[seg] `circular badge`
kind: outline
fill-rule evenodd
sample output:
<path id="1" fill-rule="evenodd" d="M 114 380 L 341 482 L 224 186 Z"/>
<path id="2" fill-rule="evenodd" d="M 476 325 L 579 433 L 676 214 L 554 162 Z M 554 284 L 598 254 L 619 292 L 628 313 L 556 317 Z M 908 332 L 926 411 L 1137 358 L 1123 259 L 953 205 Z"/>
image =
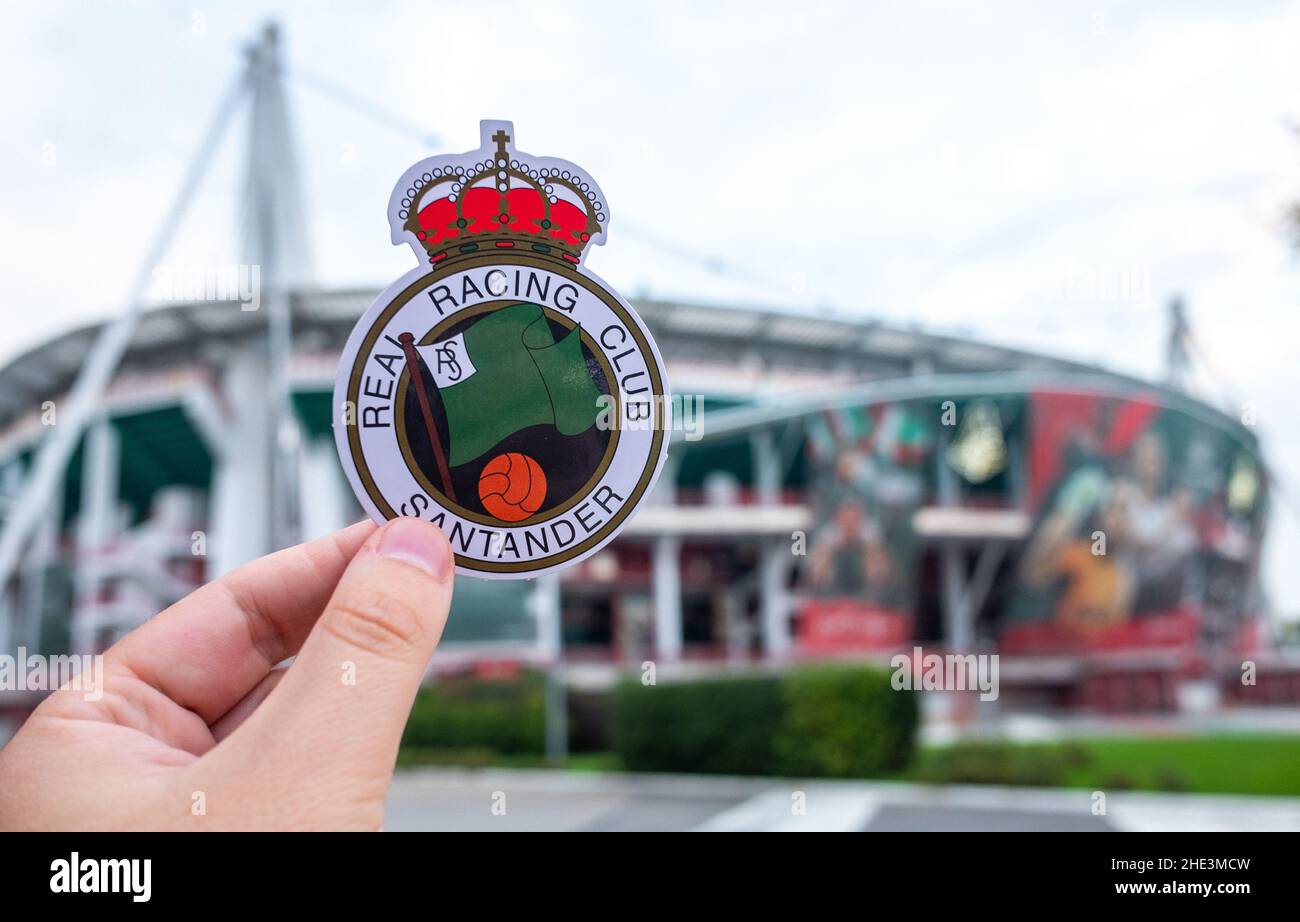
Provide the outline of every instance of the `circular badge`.
<path id="1" fill-rule="evenodd" d="M 510 123 L 484 122 L 484 146 L 469 154 L 423 160 L 404 175 L 389 206 L 395 242 L 411 242 L 429 265 L 391 284 L 361 317 L 343 351 L 335 387 L 335 434 L 342 465 L 362 506 L 378 521 L 411 514 L 437 523 L 449 537 L 460 573 L 488 578 L 528 578 L 578 562 L 610 542 L 649 493 L 666 456 L 670 395 L 663 364 L 651 336 L 630 306 L 580 262 L 587 245 L 603 242 L 608 217 L 603 195 L 588 177 L 568 162 L 526 155 L 513 148 Z"/>

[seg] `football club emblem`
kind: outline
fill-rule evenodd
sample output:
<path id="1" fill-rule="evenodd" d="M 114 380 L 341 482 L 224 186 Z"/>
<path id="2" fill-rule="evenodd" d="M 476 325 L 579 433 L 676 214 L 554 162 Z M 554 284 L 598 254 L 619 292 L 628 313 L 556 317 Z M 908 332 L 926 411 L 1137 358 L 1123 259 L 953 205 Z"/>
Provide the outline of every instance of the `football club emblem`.
<path id="1" fill-rule="evenodd" d="M 647 329 L 628 303 L 582 264 L 587 247 L 605 242 L 610 216 L 605 197 L 588 174 L 567 161 L 527 154 L 516 147 L 511 122 L 484 121 L 480 148 L 465 154 L 429 157 L 408 169 L 391 196 L 388 215 L 394 244 L 410 243 L 422 264 L 388 287 L 361 317 L 344 348 L 335 385 L 335 435 L 341 461 L 360 503 L 376 521 L 414 515 L 438 523 L 451 541 L 459 573 L 487 578 L 528 578 L 575 563 L 610 542 L 649 493 L 667 454 L 669 387 L 661 358 Z"/>

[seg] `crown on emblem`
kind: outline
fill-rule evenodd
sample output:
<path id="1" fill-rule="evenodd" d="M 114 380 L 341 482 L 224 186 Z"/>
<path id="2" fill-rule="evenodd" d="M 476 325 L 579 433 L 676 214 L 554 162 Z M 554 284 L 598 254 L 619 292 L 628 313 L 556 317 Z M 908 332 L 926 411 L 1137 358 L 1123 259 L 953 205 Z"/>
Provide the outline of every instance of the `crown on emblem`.
<path id="1" fill-rule="evenodd" d="M 588 245 L 603 242 L 608 210 L 596 183 L 567 161 L 530 156 L 515 149 L 510 122 L 482 121 L 483 146 L 469 154 L 427 158 L 408 170 L 395 190 L 389 206 L 395 244 L 414 238 L 433 266 L 495 249 L 519 251 L 579 264 Z"/>

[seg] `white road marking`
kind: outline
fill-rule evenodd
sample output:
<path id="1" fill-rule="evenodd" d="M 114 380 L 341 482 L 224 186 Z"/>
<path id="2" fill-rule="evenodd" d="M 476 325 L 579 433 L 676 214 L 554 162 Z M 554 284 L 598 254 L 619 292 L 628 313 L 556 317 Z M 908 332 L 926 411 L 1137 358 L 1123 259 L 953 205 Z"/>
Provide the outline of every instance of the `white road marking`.
<path id="1" fill-rule="evenodd" d="M 766 791 L 723 811 L 696 827 L 692 831 L 780 831 L 835 832 L 858 831 L 864 829 L 881 805 L 880 799 L 873 792 L 854 787 L 791 783 L 789 786 Z"/>

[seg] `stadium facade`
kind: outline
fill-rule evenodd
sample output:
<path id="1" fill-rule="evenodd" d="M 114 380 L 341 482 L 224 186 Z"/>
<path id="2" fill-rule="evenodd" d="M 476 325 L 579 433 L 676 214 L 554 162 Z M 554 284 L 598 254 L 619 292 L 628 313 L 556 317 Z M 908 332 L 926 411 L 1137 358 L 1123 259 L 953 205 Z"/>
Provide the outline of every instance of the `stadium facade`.
<path id="1" fill-rule="evenodd" d="M 437 668 L 529 659 L 564 664 L 571 681 L 651 659 L 667 669 L 776 668 L 814 658 L 883 658 L 920 647 L 1001 654 L 1003 691 L 1049 704 L 1124 711 L 1178 708 L 1188 679 L 1240 692 L 1244 657 L 1261 665 L 1258 700 L 1300 699 L 1300 670 L 1272 667 L 1259 576 L 1259 550 L 1267 518 L 1267 478 L 1255 435 L 1242 421 L 1172 388 L 1049 357 L 882 323 L 643 299 L 633 303 L 655 337 L 679 402 L 668 462 L 654 494 L 611 546 L 560 575 L 524 582 L 460 580 Z M 270 25 L 248 49 L 247 64 L 219 109 L 141 275 L 156 273 L 212 151 L 243 100 L 251 102 L 244 262 L 259 278 L 235 274 L 196 300 L 139 311 L 139 296 L 126 315 L 43 342 L 0 370 L 0 650 L 52 653 L 97 651 L 196 586 L 276 547 L 330 532 L 362 517 L 333 447 L 333 384 L 341 348 L 374 291 L 320 291 L 305 284 L 303 221 L 277 29 Z M 6 692 L 0 706 L 21 710 L 35 701 Z"/>
<path id="2" fill-rule="evenodd" d="M 1258 555 L 1267 512 L 1264 467 L 1253 432 L 1239 421 L 1178 391 L 1071 362 L 896 326 L 727 307 L 643 300 L 634 303 L 657 339 L 680 402 L 669 461 L 656 495 L 610 548 L 560 576 L 523 584 L 460 580 L 442 666 L 535 656 L 596 668 L 621 663 L 778 664 L 823 657 L 885 657 L 916 645 L 1003 654 L 1003 685 L 1048 703 L 1128 710 L 1176 708 L 1183 679 L 1228 674 L 1265 638 Z M 323 534 L 362 517 L 334 453 L 332 387 L 340 348 L 372 291 L 293 293 L 288 425 L 270 426 L 268 317 L 233 300 L 174 304 L 147 311 L 4 596 L 2 646 L 50 653 L 97 651 L 196 585 L 279 544 Z M 100 329 L 91 325 L 42 344 L 0 369 L 0 485 L 14 497 Z M 293 459 L 290 477 L 273 474 L 279 452 Z"/>

